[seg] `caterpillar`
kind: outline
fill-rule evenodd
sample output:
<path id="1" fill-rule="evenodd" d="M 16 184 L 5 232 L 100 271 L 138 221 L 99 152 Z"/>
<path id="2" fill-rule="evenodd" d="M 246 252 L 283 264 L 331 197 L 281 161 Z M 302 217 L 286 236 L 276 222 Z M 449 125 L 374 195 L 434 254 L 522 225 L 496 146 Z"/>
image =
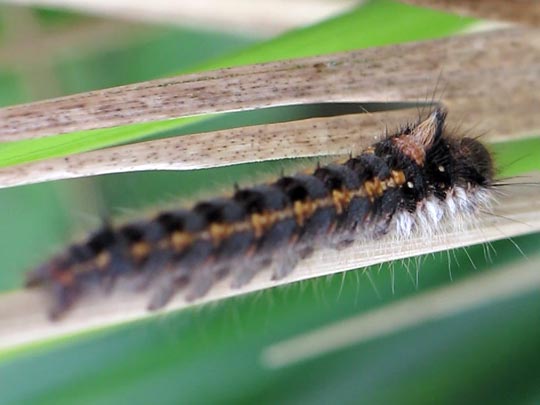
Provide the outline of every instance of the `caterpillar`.
<path id="1" fill-rule="evenodd" d="M 438 106 L 425 118 L 405 126 L 344 161 L 321 166 L 290 176 L 283 176 L 274 181 L 245 188 L 236 187 L 232 195 L 198 202 L 193 207 L 161 212 L 151 218 L 116 226 L 107 223 L 80 243 L 74 243 L 29 273 L 26 282 L 27 287 L 39 286 L 49 290 L 52 298 L 50 317 L 58 320 L 83 296 L 95 289 L 110 289 L 127 279 L 139 290 L 154 289 L 148 305 L 149 310 L 161 309 L 180 289 L 187 289 L 186 300 L 194 300 L 205 295 L 215 282 L 226 276 L 231 277 L 231 288 L 246 285 L 261 269 L 272 267 L 272 279 L 281 279 L 293 271 L 297 263 L 321 247 L 342 248 L 357 240 L 373 240 L 392 233 L 404 239 L 415 232 L 434 232 L 446 223 L 455 223 L 458 218 L 473 219 L 482 210 L 489 209 L 492 199 L 491 187 L 494 183 L 494 166 L 491 155 L 484 145 L 474 138 L 451 136 L 445 127 L 446 110 Z"/>

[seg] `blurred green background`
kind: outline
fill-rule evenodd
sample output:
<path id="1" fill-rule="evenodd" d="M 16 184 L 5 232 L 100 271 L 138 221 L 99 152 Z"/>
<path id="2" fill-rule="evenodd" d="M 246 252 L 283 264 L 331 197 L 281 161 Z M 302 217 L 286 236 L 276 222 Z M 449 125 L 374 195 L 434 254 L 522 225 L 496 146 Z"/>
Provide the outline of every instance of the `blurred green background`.
<path id="1" fill-rule="evenodd" d="M 340 320 L 476 276 L 519 263 L 539 252 L 538 234 L 493 243 L 494 260 L 487 260 L 482 246 L 426 257 L 419 266 L 406 262 L 307 281 L 209 305 L 28 347 L 0 354 L 0 404 L 119 403 L 324 403 L 453 403 L 457 402 L 540 403 L 540 356 L 536 347 L 540 334 L 540 301 L 536 292 L 508 298 L 449 317 L 439 319 L 287 367 L 272 369 L 261 360 L 264 349 L 272 344 Z M 472 26 L 476 21 L 381 0 L 374 0 L 336 17 L 268 39 L 261 36 L 164 25 L 129 24 L 58 11 L 0 6 L 0 106 L 157 78 L 181 72 L 296 57 L 452 35 Z M 294 162 L 273 162 L 199 171 L 132 173 L 57 182 L 0 190 L 1 255 L 0 292 L 20 288 L 25 271 L 77 235 L 96 226 L 102 213 L 134 212 L 159 203 L 214 190 L 221 192 L 237 181 L 247 183 L 254 173 L 278 173 L 283 167 L 292 172 Z M 293 118 L 296 111 L 281 109 L 275 111 L 227 115 L 185 125 L 182 121 L 146 127 L 140 132 L 125 130 L 132 138 L 160 136 Z M 535 140 L 498 147 L 507 162 L 539 143 Z M 16 159 L 18 151 L 41 146 L 0 145 L 0 156 Z M 538 163 L 531 158 L 513 169 L 522 170 Z M 121 142 L 115 128 L 106 134 L 115 142 Z M 59 140 L 58 153 L 70 152 Z M 89 141 L 80 150 L 97 147 Z M 100 33 L 92 37 L 92 27 L 99 27 Z"/>

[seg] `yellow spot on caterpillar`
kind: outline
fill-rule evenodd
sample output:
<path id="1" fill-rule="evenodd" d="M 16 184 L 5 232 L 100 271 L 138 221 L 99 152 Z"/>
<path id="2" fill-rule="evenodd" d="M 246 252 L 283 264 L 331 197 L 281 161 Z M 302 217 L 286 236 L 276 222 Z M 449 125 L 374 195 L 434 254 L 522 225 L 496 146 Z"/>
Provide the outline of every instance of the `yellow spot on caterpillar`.
<path id="1" fill-rule="evenodd" d="M 296 221 L 299 226 L 303 226 L 306 219 L 307 219 L 314 213 L 317 208 L 317 204 L 312 201 L 295 201 L 293 208 L 294 215 Z"/>
<path id="2" fill-rule="evenodd" d="M 226 224 L 218 223 L 211 223 L 209 230 L 210 236 L 214 245 L 218 245 L 220 243 L 226 238 L 232 234 L 235 230 L 234 226 Z"/>
<path id="3" fill-rule="evenodd" d="M 193 242 L 193 237 L 190 233 L 178 231 L 176 231 L 171 235 L 170 239 L 172 246 L 176 251 L 180 251 L 184 249 L 188 246 Z"/>
<path id="4" fill-rule="evenodd" d="M 400 170 L 392 170 L 391 173 L 391 177 L 393 180 L 396 186 L 400 186 L 404 184 L 406 182 L 406 178 L 404 172 Z"/>
<path id="5" fill-rule="evenodd" d="M 383 196 L 382 195 L 384 191 L 382 184 L 382 182 L 376 176 L 373 180 L 369 180 L 364 182 L 364 188 L 366 191 L 367 196 L 372 200 L 377 197 Z"/>
<path id="6" fill-rule="evenodd" d="M 254 231 L 255 237 L 258 238 L 262 236 L 266 230 L 272 226 L 276 222 L 277 218 L 276 214 L 274 213 L 265 212 L 260 214 L 259 213 L 255 213 L 251 215 L 251 224 Z"/>
<path id="7" fill-rule="evenodd" d="M 110 258 L 110 253 L 106 252 L 101 252 L 97 257 L 95 260 L 95 265 L 96 265 L 98 269 L 103 270 L 109 265 L 111 257 Z"/>
<path id="8" fill-rule="evenodd" d="M 141 260 L 147 257 L 151 250 L 151 248 L 149 244 L 145 242 L 141 241 L 136 243 L 131 246 L 131 253 L 135 260 Z"/>
<path id="9" fill-rule="evenodd" d="M 375 154 L 375 148 L 372 146 L 367 147 L 362 153 L 365 154 Z"/>
<path id="10" fill-rule="evenodd" d="M 345 208 L 349 203 L 352 197 L 351 198 L 351 193 L 347 190 L 333 190 L 332 193 L 332 200 L 336 210 L 336 212 L 338 215 L 342 213 Z"/>

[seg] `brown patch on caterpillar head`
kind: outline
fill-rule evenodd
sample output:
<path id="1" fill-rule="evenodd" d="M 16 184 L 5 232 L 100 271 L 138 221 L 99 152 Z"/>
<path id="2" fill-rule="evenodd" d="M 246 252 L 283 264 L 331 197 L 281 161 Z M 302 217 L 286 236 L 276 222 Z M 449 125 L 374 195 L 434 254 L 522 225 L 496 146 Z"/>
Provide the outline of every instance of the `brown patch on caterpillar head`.
<path id="1" fill-rule="evenodd" d="M 426 151 L 432 147 L 436 139 L 441 136 L 447 112 L 441 109 L 435 109 L 426 119 L 404 133 L 404 134 L 396 136 L 392 139 L 393 144 L 406 156 L 413 160 L 420 167 L 424 166 L 426 155 Z"/>

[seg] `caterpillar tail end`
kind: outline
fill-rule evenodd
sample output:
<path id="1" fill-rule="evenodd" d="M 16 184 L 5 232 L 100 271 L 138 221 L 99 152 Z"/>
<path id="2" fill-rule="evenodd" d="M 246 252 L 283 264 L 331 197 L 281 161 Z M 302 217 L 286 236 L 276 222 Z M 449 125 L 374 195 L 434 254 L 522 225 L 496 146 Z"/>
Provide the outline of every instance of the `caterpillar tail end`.
<path id="1" fill-rule="evenodd" d="M 45 287 L 53 292 L 48 312 L 48 316 L 51 321 L 56 321 L 61 320 L 72 306 L 77 295 L 76 289 L 69 285 L 65 285 L 54 278 L 53 273 L 56 266 L 54 262 L 49 262 L 35 268 L 27 274 L 24 284 L 25 288 L 29 289 Z"/>

